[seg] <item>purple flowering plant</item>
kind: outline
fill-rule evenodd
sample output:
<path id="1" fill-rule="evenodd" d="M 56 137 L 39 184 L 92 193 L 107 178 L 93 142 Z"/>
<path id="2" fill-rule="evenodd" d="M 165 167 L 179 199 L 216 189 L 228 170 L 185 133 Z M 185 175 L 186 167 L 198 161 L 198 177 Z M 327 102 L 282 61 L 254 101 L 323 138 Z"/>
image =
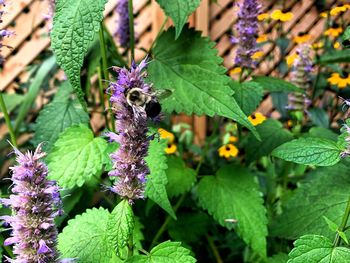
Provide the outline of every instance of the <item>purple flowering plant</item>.
<path id="1" fill-rule="evenodd" d="M 346 28 L 350 21 L 346 15 L 350 5 L 338 2 L 331 7 L 327 2 L 318 16 L 326 26 L 314 39 L 305 32 L 296 33 L 288 28 L 302 23 L 301 13 L 292 14 L 300 3 L 273 1 L 270 6 L 260 0 L 217 1 L 226 11 L 221 11 L 214 1 L 187 0 L 157 0 L 155 5 L 149 1 L 119 0 L 45 0 L 41 28 L 45 26 L 50 29 L 51 48 L 40 55 L 20 78 L 29 78 L 27 83 L 16 82 L 0 93 L 1 183 L 0 190 L 1 262 L 41 263 L 58 262 L 244 262 L 248 263 L 281 262 L 350 262 L 349 228 L 350 202 L 349 197 L 350 113 L 348 51 L 349 32 Z M 20 36 L 14 41 L 12 28 L 20 27 L 4 19 L 14 8 L 23 8 L 11 0 L 0 0 L 0 60 L 3 70 L 0 74 L 0 87 L 14 66 L 13 60 L 21 54 Z M 164 16 L 164 22 L 153 21 L 151 26 L 143 21 L 148 14 L 159 14 L 159 7 Z M 231 17 L 226 30 L 218 29 L 213 20 L 227 19 L 228 13 Z M 208 20 L 209 37 L 195 28 L 203 25 Z M 33 11 L 34 3 L 27 3 L 21 17 Z M 322 7 L 308 5 L 312 14 Z M 191 14 L 194 27 L 186 23 Z M 274 70 L 269 72 L 268 64 L 275 64 Z M 1 52 L 11 47 L 15 53 Z M 229 55 L 223 52 L 222 47 L 230 49 Z M 313 22 L 318 31 L 321 24 Z M 213 39 L 222 30 L 220 38 Z"/>

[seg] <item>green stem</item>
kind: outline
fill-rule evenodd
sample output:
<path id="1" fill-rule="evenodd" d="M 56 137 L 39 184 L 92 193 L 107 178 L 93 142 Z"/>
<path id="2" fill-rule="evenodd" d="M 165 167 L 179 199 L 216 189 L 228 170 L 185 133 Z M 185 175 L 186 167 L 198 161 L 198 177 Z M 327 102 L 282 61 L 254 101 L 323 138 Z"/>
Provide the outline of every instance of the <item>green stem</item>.
<path id="1" fill-rule="evenodd" d="M 109 75 L 107 63 L 107 58 L 106 45 L 104 35 L 104 27 L 103 22 L 101 22 L 100 27 L 99 36 L 101 53 L 102 61 L 102 68 L 103 76 L 107 83 L 109 83 Z M 111 108 L 110 99 L 109 101 L 110 96 L 108 96 L 108 100 L 109 110 L 111 121 L 110 127 L 113 132 L 115 132 L 115 121 L 113 113 Z M 106 125 L 108 125 L 108 122 L 106 122 Z M 104 89 L 102 85 L 103 91 Z M 103 103 L 103 101 L 100 102 Z"/>
<path id="2" fill-rule="evenodd" d="M 135 59 L 135 41 L 134 26 L 134 22 L 133 5 L 133 0 L 129 0 L 128 5 L 129 24 L 130 36 L 130 47 L 131 57 L 131 61 L 134 61 Z"/>
<path id="3" fill-rule="evenodd" d="M 150 52 L 154 46 L 156 42 L 160 36 L 169 18 L 170 17 L 166 16 L 162 24 L 158 33 L 151 46 L 149 49 L 148 53 L 150 53 Z"/>
<path id="4" fill-rule="evenodd" d="M 223 263 L 223 260 L 222 260 L 218 250 L 213 240 L 210 236 L 206 234 L 206 237 L 209 245 L 213 253 L 217 263 Z"/>
<path id="5" fill-rule="evenodd" d="M 16 138 L 13 127 L 12 126 L 8 112 L 3 98 L 2 92 L 0 92 L 0 107 L 2 112 L 3 112 L 6 124 L 9 130 L 10 138 L 12 145 L 17 148 L 18 147 L 17 145 Z"/>
<path id="6" fill-rule="evenodd" d="M 106 125 L 108 128 L 109 129 L 111 128 L 109 124 L 106 112 L 105 104 L 104 89 L 102 79 L 102 72 L 100 67 L 97 68 L 98 76 L 99 89 L 100 95 L 100 100 L 103 111 L 103 114 L 105 119 Z"/>
<path id="7" fill-rule="evenodd" d="M 344 232 L 345 228 L 346 228 L 347 222 L 349 218 L 350 212 L 350 197 L 349 197 L 346 208 L 345 212 L 342 219 L 341 225 L 339 226 L 339 230 L 340 232 Z M 341 238 L 340 237 L 339 232 L 337 232 L 335 238 L 333 245 L 334 248 L 338 246 L 340 242 Z"/>

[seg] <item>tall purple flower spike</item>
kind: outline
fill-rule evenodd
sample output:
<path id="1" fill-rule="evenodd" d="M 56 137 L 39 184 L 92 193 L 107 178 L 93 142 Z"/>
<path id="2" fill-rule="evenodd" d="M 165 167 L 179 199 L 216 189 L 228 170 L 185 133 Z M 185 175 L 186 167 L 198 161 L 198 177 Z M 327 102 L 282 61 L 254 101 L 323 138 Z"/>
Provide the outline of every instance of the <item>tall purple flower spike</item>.
<path id="1" fill-rule="evenodd" d="M 128 0 L 119 0 L 116 7 L 116 11 L 118 15 L 117 25 L 117 29 L 114 34 L 117 38 L 118 36 L 119 43 L 121 47 L 126 48 L 129 46 L 130 36 L 129 18 L 128 11 Z"/>
<path id="2" fill-rule="evenodd" d="M 112 108 L 116 119 L 116 128 L 117 134 L 111 133 L 107 134 L 111 140 L 119 143 L 119 147 L 116 152 L 110 155 L 113 162 L 113 169 L 108 175 L 118 177 L 111 190 L 124 198 L 128 199 L 131 204 L 133 200 L 144 198 L 144 188 L 146 177 L 149 173 L 149 169 L 144 158 L 147 156 L 149 144 L 147 120 L 148 120 L 147 114 L 143 108 L 136 109 L 127 103 L 126 95 L 131 88 L 139 88 L 145 93 L 150 93 L 152 89 L 144 80 L 146 72 L 142 70 L 146 67 L 146 58 L 139 65 L 133 64 L 129 71 L 125 68 L 116 68 L 118 75 L 118 79 L 116 83 L 111 83 L 108 91 L 112 93 L 110 100 L 112 104 Z"/>
<path id="3" fill-rule="evenodd" d="M 236 54 L 234 62 L 236 66 L 248 68 L 255 68 L 256 64 L 251 57 L 254 53 L 258 51 L 256 40 L 256 37 L 258 33 L 258 23 L 257 16 L 259 15 L 261 6 L 257 0 L 244 0 L 242 4 L 238 4 L 240 9 L 238 13 L 238 20 L 236 28 L 238 32 L 238 37 L 232 37 L 230 41 L 234 44 L 238 44 L 238 48 Z"/>
<path id="4" fill-rule="evenodd" d="M 14 32 L 5 29 L 1 29 L 3 30 L 0 30 L 0 66 L 2 66 L 5 61 L 4 57 L 1 55 L 1 51 L 3 47 L 5 47 L 10 48 L 2 43 L 5 37 L 8 37 L 14 34 Z M 0 0 L 0 24 L 3 22 L 2 17 L 5 13 L 4 9 L 6 2 L 5 4 L 5 0 Z"/>
<path id="5" fill-rule="evenodd" d="M 44 263 L 49 262 L 58 262 L 58 255 L 56 249 L 57 235 L 57 231 L 54 220 L 56 216 L 61 214 L 61 201 L 58 187 L 55 181 L 51 181 L 47 179 L 48 171 L 47 167 L 41 160 L 46 154 L 41 151 L 41 144 L 36 149 L 34 153 L 28 152 L 24 154 L 15 148 L 14 149 L 16 156 L 17 166 L 11 167 L 13 184 L 12 193 L 8 199 L 1 199 L 1 203 L 5 205 L 11 206 L 14 214 L 11 216 L 2 216 L 0 218 L 12 227 L 12 236 L 8 238 L 4 241 L 5 246 L 14 244 L 13 252 L 17 257 L 14 259 L 8 259 L 9 262 L 17 263 L 30 262 Z"/>

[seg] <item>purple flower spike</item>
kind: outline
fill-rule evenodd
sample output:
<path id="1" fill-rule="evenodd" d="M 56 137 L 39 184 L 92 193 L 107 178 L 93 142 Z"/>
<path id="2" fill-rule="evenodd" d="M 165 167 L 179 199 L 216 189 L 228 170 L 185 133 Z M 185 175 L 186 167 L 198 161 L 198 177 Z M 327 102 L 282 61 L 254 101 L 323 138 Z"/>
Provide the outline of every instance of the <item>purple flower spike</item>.
<path id="1" fill-rule="evenodd" d="M 238 32 L 238 38 L 232 37 L 231 40 L 233 44 L 239 44 L 234 62 L 236 66 L 249 68 L 253 68 L 256 66 L 256 62 L 253 61 L 252 56 L 254 53 L 258 51 L 256 40 L 256 37 L 258 33 L 258 23 L 257 16 L 259 15 L 261 6 L 257 0 L 244 0 L 242 4 L 239 4 L 240 9 L 238 13 L 238 20 L 236 28 Z"/>
<path id="2" fill-rule="evenodd" d="M 13 194 L 10 195 L 9 199 L 4 199 L 0 201 L 4 205 L 10 204 L 14 213 L 12 216 L 4 216 L 0 218 L 12 227 L 12 236 L 5 240 L 4 244 L 9 245 L 14 244 L 13 252 L 17 258 L 9 261 L 16 263 L 29 262 L 59 262 L 56 249 L 57 235 L 57 231 L 54 220 L 57 211 L 61 209 L 61 201 L 58 187 L 54 181 L 47 180 L 48 170 L 46 166 L 41 160 L 46 154 L 41 151 L 41 144 L 36 149 L 34 153 L 30 152 L 23 154 L 18 150 L 14 148 L 18 165 L 11 167 L 12 173 L 12 179 L 14 186 L 12 189 Z"/>
<path id="3" fill-rule="evenodd" d="M 117 29 L 114 35 L 119 38 L 119 43 L 121 47 L 126 48 L 129 46 L 130 36 L 129 18 L 128 11 L 128 0 L 119 0 L 119 1 L 116 7 L 116 11 L 118 15 L 117 25 Z"/>
<path id="4" fill-rule="evenodd" d="M 2 66 L 5 61 L 4 57 L 1 54 L 1 49 L 4 47 L 10 48 L 2 43 L 5 37 L 8 37 L 14 35 L 14 32 L 4 29 L 2 30 L 0 30 L 0 66 Z M 2 22 L 2 17 L 4 14 L 5 13 L 4 9 L 6 2 L 5 4 L 5 0 L 0 0 L 0 25 Z"/>
<path id="5" fill-rule="evenodd" d="M 145 72 L 141 71 L 146 67 L 146 61 L 144 60 L 139 65 L 133 64 L 130 70 L 123 68 L 113 68 L 118 74 L 118 79 L 116 83 L 111 83 L 109 90 L 112 94 L 110 99 L 113 111 L 115 113 L 117 134 L 107 134 L 112 140 L 118 142 L 120 146 L 116 152 L 110 155 L 113 162 L 113 170 L 108 174 L 111 176 L 117 176 L 118 178 L 111 190 L 127 200 L 131 203 L 136 199 L 140 199 L 144 198 L 144 186 L 146 177 L 149 173 L 149 169 L 144 158 L 148 155 L 149 139 L 147 135 L 148 129 L 147 125 L 148 117 L 144 107 L 130 104 L 129 90 L 133 90 L 145 94 L 151 94 L 152 87 L 144 82 Z"/>

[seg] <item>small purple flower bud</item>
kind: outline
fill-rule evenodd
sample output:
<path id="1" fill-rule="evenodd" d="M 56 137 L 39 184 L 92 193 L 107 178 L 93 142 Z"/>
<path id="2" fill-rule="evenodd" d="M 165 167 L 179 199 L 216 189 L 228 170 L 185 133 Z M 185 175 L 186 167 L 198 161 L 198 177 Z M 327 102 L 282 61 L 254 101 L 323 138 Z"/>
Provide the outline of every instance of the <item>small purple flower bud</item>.
<path id="1" fill-rule="evenodd" d="M 144 60 L 139 65 L 133 64 L 130 70 L 123 68 L 113 68 L 118 74 L 118 81 L 110 84 L 109 91 L 111 94 L 111 100 L 113 112 L 115 113 L 117 134 L 107 133 L 111 140 L 118 142 L 119 146 L 118 150 L 110 155 L 113 162 L 113 170 L 108 174 L 111 176 L 117 176 L 118 178 L 111 190 L 124 198 L 128 199 L 131 204 L 133 200 L 144 198 L 144 188 L 146 177 L 149 173 L 149 169 L 144 159 L 147 156 L 149 144 L 147 123 L 148 117 L 145 108 L 146 104 L 144 95 L 153 100 L 152 89 L 144 80 L 145 72 L 141 72 L 146 66 L 146 61 Z"/>
<path id="2" fill-rule="evenodd" d="M 16 158 L 18 165 L 11 167 L 12 173 L 12 179 L 14 186 L 12 189 L 13 194 L 10 195 L 9 199 L 2 199 L 1 203 L 5 205 L 10 205 L 14 213 L 12 216 L 2 216 L 1 218 L 12 227 L 12 236 L 5 240 L 4 244 L 9 245 L 14 244 L 13 252 L 17 257 L 10 262 L 20 263 L 18 262 L 58 262 L 58 257 L 56 249 L 57 235 L 57 230 L 54 221 L 54 215 L 61 206 L 61 200 L 59 194 L 59 190 L 54 181 L 50 181 L 46 178 L 48 173 L 47 166 L 40 160 L 46 155 L 41 150 L 41 145 L 39 145 L 34 153 L 30 152 L 23 154 L 15 148 Z"/>
<path id="3" fill-rule="evenodd" d="M 128 13 L 128 0 L 119 0 L 116 7 L 115 11 L 116 11 L 118 15 L 117 24 L 117 28 L 114 34 L 119 39 L 119 43 L 121 47 L 126 48 L 129 46 L 130 36 L 129 16 Z"/>
<path id="4" fill-rule="evenodd" d="M 238 4 L 240 8 L 238 15 L 238 20 L 236 28 L 238 32 L 238 37 L 231 37 L 231 43 L 239 45 L 236 54 L 235 60 L 234 62 L 236 66 L 249 68 L 253 68 L 256 66 L 256 62 L 252 60 L 252 55 L 258 51 L 256 40 L 256 37 L 258 33 L 258 23 L 257 16 L 259 15 L 261 6 L 257 0 L 244 0 L 242 4 Z"/>

